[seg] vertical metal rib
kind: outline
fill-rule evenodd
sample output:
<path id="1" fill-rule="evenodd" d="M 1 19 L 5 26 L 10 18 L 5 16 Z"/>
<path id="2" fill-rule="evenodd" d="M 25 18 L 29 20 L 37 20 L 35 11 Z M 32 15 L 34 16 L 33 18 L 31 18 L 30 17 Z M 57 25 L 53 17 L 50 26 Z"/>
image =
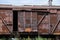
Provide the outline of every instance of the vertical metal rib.
<path id="1" fill-rule="evenodd" d="M 31 13 L 31 29 L 32 27 L 32 11 Z"/>
<path id="2" fill-rule="evenodd" d="M 23 15 L 24 17 L 23 16 L 24 19 L 24 30 L 25 28 L 25 10 Z"/>

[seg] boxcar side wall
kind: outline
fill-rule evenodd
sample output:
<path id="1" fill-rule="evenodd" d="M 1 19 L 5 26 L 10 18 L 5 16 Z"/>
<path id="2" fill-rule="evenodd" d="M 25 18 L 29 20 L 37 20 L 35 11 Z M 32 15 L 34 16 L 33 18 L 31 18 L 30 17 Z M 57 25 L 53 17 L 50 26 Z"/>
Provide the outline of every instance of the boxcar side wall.
<path id="1" fill-rule="evenodd" d="M 52 7 L 51 9 L 45 8 L 46 9 L 42 8 L 44 9 L 40 8 L 42 9 L 36 8 L 35 9 L 34 8 L 30 8 L 28 7 L 28 9 L 27 10 L 26 10 L 25 10 L 27 7 L 25 8 L 26 7 L 22 7 L 20 11 L 20 8 L 18 11 L 19 6 L 18 9 L 16 6 L 17 9 L 14 10 L 15 7 L 11 9 L 9 8 L 7 8 L 3 9 L 5 8 L 0 8 L 0 34 L 6 34 L 4 33 L 8 34 L 9 32 L 13 32 L 13 28 L 14 30 L 13 25 L 13 11 L 17 11 L 18 15 L 18 20 L 17 18 L 18 22 L 19 23 L 15 23 L 19 25 L 18 26 L 17 29 L 18 27 L 18 32 L 38 32 L 40 34 L 47 34 L 52 33 L 54 35 L 60 35 L 60 9 L 57 9 L 56 7 L 56 9 Z M 30 9 L 32 10 L 28 10 L 29 9 Z M 32 9 L 34 9 L 33 11 Z M 36 9 L 37 9 L 37 10 L 36 11 Z M 39 9 L 39 10 L 38 11 L 38 9 Z"/>

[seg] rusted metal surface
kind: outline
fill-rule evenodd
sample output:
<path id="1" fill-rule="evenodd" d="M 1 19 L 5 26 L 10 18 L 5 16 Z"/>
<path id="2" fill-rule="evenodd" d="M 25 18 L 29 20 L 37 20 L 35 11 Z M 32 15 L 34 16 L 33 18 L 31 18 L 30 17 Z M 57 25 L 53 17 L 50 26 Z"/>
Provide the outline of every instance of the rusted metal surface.
<path id="1" fill-rule="evenodd" d="M 36 15 L 41 17 L 39 17 L 37 18 L 41 20 L 38 20 L 39 25 L 38 23 L 39 26 L 38 27 L 38 33 L 41 34 L 48 34 L 49 32 L 49 15 L 48 14 L 50 13 L 46 14 L 48 12 L 43 12 L 45 13 L 42 13 L 39 15 L 40 14 Z M 41 15 L 41 14 L 42 14 L 43 15 Z"/>
<path id="2" fill-rule="evenodd" d="M 2 7 L 1 5 L 0 10 L 0 34 L 7 33 L 9 33 L 9 31 L 12 32 L 13 28 L 13 12 L 14 10 L 18 12 L 18 32 L 32 32 L 30 31 L 35 32 L 37 32 L 43 34 L 48 33 L 48 34 L 52 32 L 52 34 L 56 34 L 54 35 L 59 34 L 60 36 L 60 23 L 58 22 L 60 19 L 60 6 L 50 6 L 52 7 L 46 6 L 41 7 L 43 6 L 14 6 L 16 7 L 12 6 L 8 6 Z M 8 8 L 8 9 L 5 8 L 9 7 Z M 10 10 L 10 8 L 11 8 L 11 9 Z M 6 9 L 6 10 L 5 11 L 5 9 Z M 33 11 L 33 9 L 34 9 L 34 10 Z M 36 9 L 38 10 L 35 10 Z"/>
<path id="3" fill-rule="evenodd" d="M 60 22 L 60 19 L 55 26 L 52 31 L 53 34 L 54 32 L 58 26 Z"/>
<path id="4" fill-rule="evenodd" d="M 10 34 L 11 31 L 12 33 L 13 24 L 13 14 L 11 10 L 5 10 L 1 9 L 0 12 L 0 34 Z M 8 25 L 8 24 L 12 24 L 12 25 Z"/>
<path id="5" fill-rule="evenodd" d="M 52 13 L 51 12 L 49 13 L 49 12 L 43 12 L 43 11 L 40 11 L 38 15 L 38 11 L 35 11 L 35 13 L 33 13 L 34 11 L 23 11 L 19 13 L 20 14 L 19 16 L 21 16 L 20 19 L 18 18 L 18 20 L 20 20 L 21 22 L 20 23 L 18 22 L 19 25 L 20 25 L 19 28 L 20 31 L 19 32 L 21 32 L 21 31 L 24 32 L 25 30 L 26 26 L 27 28 L 33 28 L 33 29 L 37 29 L 37 31 L 38 33 L 43 34 L 47 33 L 48 34 L 52 32 L 53 35 L 55 33 L 57 32 L 56 28 L 58 28 L 57 22 L 59 23 L 57 18 L 60 16 L 56 12 L 55 13 Z M 32 25 L 31 22 L 34 22 L 34 21 L 31 21 L 33 19 L 37 20 L 36 24 L 34 24 L 36 27 L 31 26 Z M 21 22 L 23 23 L 21 28 Z M 30 26 L 27 26 L 27 24 L 30 24 Z M 28 18 L 29 20 L 26 20 Z M 23 27 L 23 24 L 25 27 Z M 32 13 L 33 15 L 30 14 Z M 34 32 L 32 29 L 31 30 Z M 25 22 L 24 20 L 26 20 Z M 24 14 L 24 13 L 26 13 Z M 23 18 L 21 19 L 21 18 Z M 55 11 L 55 10 L 54 10 Z M 58 13 L 59 13 L 59 12 Z M 35 13 L 36 13 L 36 14 Z M 24 24 L 25 24 L 25 25 Z M 37 25 L 36 25 L 37 24 Z M 53 32 L 54 31 L 54 32 Z"/>
<path id="6" fill-rule="evenodd" d="M 28 12 L 22 11 L 24 12 L 18 12 L 18 25 L 21 25 L 17 27 L 20 27 L 18 28 L 19 32 L 25 31 L 26 29 L 26 28 L 30 28 L 32 31 L 36 31 L 37 29 L 37 13 L 35 12 L 30 12 L 26 11 Z M 29 30 L 27 30 L 27 31 L 28 31 Z"/>
<path id="7" fill-rule="evenodd" d="M 44 15 L 38 22 L 38 27 L 44 19 L 46 15 Z"/>
<path id="8" fill-rule="evenodd" d="M 56 24 L 58 20 L 57 18 L 57 14 L 50 14 L 50 22 L 53 26 L 56 25 Z"/>

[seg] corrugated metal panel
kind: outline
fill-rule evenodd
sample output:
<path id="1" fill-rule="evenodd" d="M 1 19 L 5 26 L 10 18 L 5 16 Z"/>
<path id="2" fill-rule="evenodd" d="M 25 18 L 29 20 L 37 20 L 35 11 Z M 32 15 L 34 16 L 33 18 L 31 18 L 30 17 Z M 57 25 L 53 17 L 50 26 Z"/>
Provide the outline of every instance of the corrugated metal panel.
<path id="1" fill-rule="evenodd" d="M 24 15 L 23 17 L 24 13 L 25 12 L 18 12 L 18 30 L 19 32 L 23 32 L 24 30 Z"/>
<path id="2" fill-rule="evenodd" d="M 20 25 L 19 30 L 20 31 L 20 28 L 23 28 L 21 30 L 27 29 L 26 28 L 32 28 L 32 31 L 34 31 L 37 30 L 37 13 L 34 12 L 29 12 L 27 11 L 27 12 L 18 12 L 18 25 Z M 21 14 L 21 15 L 20 15 Z M 21 24 L 21 25 L 20 24 Z"/>
<path id="3" fill-rule="evenodd" d="M 32 30 L 37 31 L 37 12 L 32 12 L 32 27 L 31 25 L 32 29 Z"/>

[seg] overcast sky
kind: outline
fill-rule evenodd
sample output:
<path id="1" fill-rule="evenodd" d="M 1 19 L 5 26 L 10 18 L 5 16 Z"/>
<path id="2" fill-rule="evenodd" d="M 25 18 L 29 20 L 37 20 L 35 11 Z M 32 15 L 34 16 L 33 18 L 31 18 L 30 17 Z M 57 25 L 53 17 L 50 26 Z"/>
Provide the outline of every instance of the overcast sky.
<path id="1" fill-rule="evenodd" d="M 48 5 L 48 0 L 0 0 L 0 4 L 7 4 L 18 5 Z M 60 7 L 60 0 L 53 0 L 53 5 L 59 5 Z"/>

